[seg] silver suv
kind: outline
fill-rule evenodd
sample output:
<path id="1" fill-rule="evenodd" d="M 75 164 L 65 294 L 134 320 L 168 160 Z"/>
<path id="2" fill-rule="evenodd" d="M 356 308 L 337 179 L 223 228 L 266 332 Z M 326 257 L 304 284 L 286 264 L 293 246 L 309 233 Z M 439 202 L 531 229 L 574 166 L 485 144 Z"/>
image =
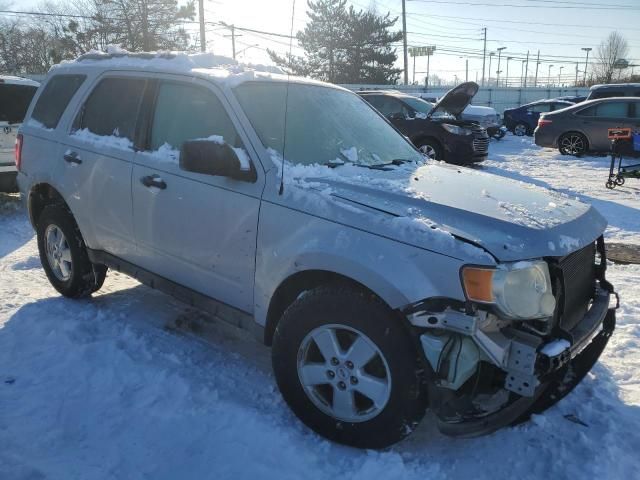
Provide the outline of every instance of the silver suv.
<path id="1" fill-rule="evenodd" d="M 429 408 L 442 431 L 452 435 L 477 435 L 519 422 L 557 402 L 581 380 L 599 357 L 615 326 L 615 309 L 608 306 L 615 291 L 605 278 L 604 220 L 591 206 L 533 186 L 472 170 L 428 161 L 378 113 L 354 93 L 329 84 L 248 70 L 215 57 L 176 55 L 92 54 L 54 68 L 31 106 L 19 136 L 18 179 L 38 241 L 42 265 L 52 285 L 65 297 L 86 297 L 101 288 L 108 268 L 124 272 L 214 314 L 220 319 L 251 330 L 272 349 L 274 376 L 287 403 L 305 424 L 331 440 L 360 447 L 378 448 L 390 445 L 411 433 Z"/>

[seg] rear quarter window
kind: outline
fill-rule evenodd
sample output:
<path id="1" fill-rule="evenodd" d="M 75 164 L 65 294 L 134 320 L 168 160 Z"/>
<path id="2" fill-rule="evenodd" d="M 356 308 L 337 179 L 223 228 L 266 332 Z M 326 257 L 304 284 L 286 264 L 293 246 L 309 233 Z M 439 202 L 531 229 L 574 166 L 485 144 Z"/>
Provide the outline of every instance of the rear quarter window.
<path id="1" fill-rule="evenodd" d="M 37 101 L 32 114 L 31 118 L 35 120 L 47 128 L 52 129 L 56 128 L 61 117 L 71 99 L 85 80 L 86 75 L 64 74 L 60 74 L 53 77 L 48 81 Z"/>
<path id="2" fill-rule="evenodd" d="M 21 123 L 25 116 L 30 103 L 37 89 L 35 86 L 10 84 L 0 84 L 0 121 L 11 123 Z"/>

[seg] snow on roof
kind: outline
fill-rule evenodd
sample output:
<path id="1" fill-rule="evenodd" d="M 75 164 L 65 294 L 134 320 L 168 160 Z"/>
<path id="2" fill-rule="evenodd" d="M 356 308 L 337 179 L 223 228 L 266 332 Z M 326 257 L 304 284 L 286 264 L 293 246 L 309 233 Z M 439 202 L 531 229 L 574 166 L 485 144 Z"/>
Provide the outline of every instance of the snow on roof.
<path id="1" fill-rule="evenodd" d="M 38 87 L 40 84 L 36 81 L 27 78 L 15 76 L 5 75 L 0 75 L 0 83 L 18 85 L 22 85 Z"/>
<path id="2" fill-rule="evenodd" d="M 108 46 L 106 52 L 93 50 L 71 61 L 64 61 L 52 68 L 62 69 L 89 66 L 107 69 L 119 68 L 183 74 L 188 73 L 212 79 L 218 83 L 222 83 L 230 87 L 234 87 L 243 82 L 254 80 L 263 80 L 315 84 L 326 86 L 330 84 L 300 77 L 288 76 L 279 67 L 257 64 L 242 64 L 231 58 L 210 53 L 194 53 L 168 51 L 160 52 L 130 52 L 116 46 Z"/>

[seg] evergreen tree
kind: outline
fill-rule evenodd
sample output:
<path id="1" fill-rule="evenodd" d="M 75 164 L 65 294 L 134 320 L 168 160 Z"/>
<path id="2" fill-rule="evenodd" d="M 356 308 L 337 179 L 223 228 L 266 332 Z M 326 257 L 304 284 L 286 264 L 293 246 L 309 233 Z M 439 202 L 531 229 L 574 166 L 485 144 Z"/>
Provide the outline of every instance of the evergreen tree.
<path id="1" fill-rule="evenodd" d="M 304 30 L 297 33 L 297 38 L 305 53 L 304 57 L 291 55 L 281 56 L 269 50 L 270 57 L 277 65 L 294 74 L 307 76 L 334 83 L 396 83 L 401 70 L 393 67 L 397 57 L 392 44 L 402 39 L 402 32 L 389 32 L 398 18 L 391 19 L 389 14 L 381 16 L 371 11 L 364 12 L 346 8 L 346 0 L 308 0 L 309 20 Z"/>

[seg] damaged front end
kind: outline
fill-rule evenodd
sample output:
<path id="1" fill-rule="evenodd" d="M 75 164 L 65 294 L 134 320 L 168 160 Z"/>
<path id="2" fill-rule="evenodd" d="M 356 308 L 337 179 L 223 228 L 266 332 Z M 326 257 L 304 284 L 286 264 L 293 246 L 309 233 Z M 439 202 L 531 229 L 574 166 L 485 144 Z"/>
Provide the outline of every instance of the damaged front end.
<path id="1" fill-rule="evenodd" d="M 603 237 L 596 242 L 565 257 L 552 257 L 536 262 L 521 262 L 491 270 L 471 266 L 473 271 L 462 278 L 468 300 L 464 302 L 441 298 L 424 300 L 405 309 L 404 313 L 418 332 L 425 358 L 430 407 L 438 417 L 440 430 L 447 435 L 472 436 L 486 434 L 502 427 L 526 420 L 531 414 L 541 412 L 568 394 L 590 370 L 604 349 L 615 327 L 615 310 L 618 306 L 617 296 L 611 284 L 605 279 L 606 261 Z M 611 295 L 616 297 L 616 306 L 610 309 Z"/>

